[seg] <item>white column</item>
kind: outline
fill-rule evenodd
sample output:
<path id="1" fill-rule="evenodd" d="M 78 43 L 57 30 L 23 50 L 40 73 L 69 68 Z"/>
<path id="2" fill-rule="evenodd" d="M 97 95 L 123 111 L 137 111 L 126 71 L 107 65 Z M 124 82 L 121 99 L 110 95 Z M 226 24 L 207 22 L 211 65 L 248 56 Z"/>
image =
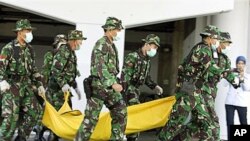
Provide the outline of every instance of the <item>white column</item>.
<path id="1" fill-rule="evenodd" d="M 230 11 L 231 12 L 216 15 L 211 17 L 211 24 L 212 24 L 218 27 L 223 31 L 226 31 L 230 33 L 233 43 L 231 46 L 231 50 L 229 54 L 228 55 L 231 60 L 232 64 L 232 67 L 235 67 L 235 60 L 237 56 L 242 55 L 247 57 L 248 45 L 249 35 L 248 37 L 249 17 L 249 0 L 235 0 L 234 4 L 234 10 Z M 221 130 L 221 138 L 223 139 L 227 139 L 226 121 L 225 112 L 225 100 L 227 92 L 227 88 L 223 86 L 224 81 L 221 81 L 218 85 L 219 90 L 218 91 L 216 100 L 215 105 L 216 110 L 219 117 Z M 239 123 L 237 119 L 234 122 Z M 250 119 L 249 116 L 249 111 L 248 114 L 248 119 Z M 248 59 L 248 63 L 250 61 L 249 57 Z M 248 111 L 250 108 L 249 106 Z"/>
<path id="2" fill-rule="evenodd" d="M 75 52 L 77 56 L 78 62 L 78 68 L 81 74 L 81 77 L 77 78 L 77 82 L 81 92 L 82 98 L 81 100 L 76 99 L 79 98 L 73 92 L 74 97 L 72 99 L 73 107 L 74 109 L 78 109 L 83 112 L 84 112 L 86 104 L 86 99 L 85 94 L 83 88 L 83 79 L 89 76 L 90 74 L 90 70 L 91 56 L 92 50 L 97 40 L 101 38 L 104 34 L 104 32 L 102 28 L 100 27 L 103 25 L 99 24 L 76 24 L 76 29 L 79 30 L 83 31 L 83 36 L 88 38 L 86 39 L 88 40 L 83 40 L 83 43 L 80 50 Z M 120 65 L 120 71 L 123 64 L 124 45 L 125 37 L 124 30 L 122 30 L 123 35 L 122 33 L 120 39 L 120 40 L 115 42 L 116 46 L 118 50 Z"/>

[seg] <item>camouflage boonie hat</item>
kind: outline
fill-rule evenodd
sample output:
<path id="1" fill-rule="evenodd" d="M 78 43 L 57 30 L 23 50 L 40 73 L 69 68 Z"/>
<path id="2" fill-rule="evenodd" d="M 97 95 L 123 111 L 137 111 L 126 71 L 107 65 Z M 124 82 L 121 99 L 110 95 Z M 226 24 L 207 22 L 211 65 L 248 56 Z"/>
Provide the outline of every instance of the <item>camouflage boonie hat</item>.
<path id="1" fill-rule="evenodd" d="M 52 45 L 54 45 L 58 43 L 60 41 L 67 41 L 67 36 L 63 34 L 59 34 L 55 36 L 57 37 L 54 38 L 54 41 Z"/>
<path id="2" fill-rule="evenodd" d="M 220 37 L 221 35 L 221 42 L 227 42 L 232 43 L 230 35 L 228 32 L 221 32 Z"/>
<path id="3" fill-rule="evenodd" d="M 104 29 L 121 29 L 119 30 L 124 29 L 122 25 L 122 21 L 114 17 L 108 17 L 106 20 L 105 26 L 104 24 L 102 27 Z"/>
<path id="4" fill-rule="evenodd" d="M 20 19 L 22 20 L 18 20 L 16 23 L 16 28 L 12 30 L 16 32 L 19 31 L 26 29 L 29 30 L 33 30 L 37 28 L 32 27 L 29 20 L 25 19 Z"/>
<path id="5" fill-rule="evenodd" d="M 82 31 L 78 30 L 70 30 L 68 34 L 68 40 L 85 40 L 88 38 L 84 37 L 83 38 Z"/>
<path id="6" fill-rule="evenodd" d="M 146 43 L 153 43 L 159 47 L 160 47 L 160 38 L 154 34 L 151 34 L 147 35 L 146 39 L 142 39 L 142 41 L 144 41 Z"/>
<path id="7" fill-rule="evenodd" d="M 219 29 L 215 26 L 211 25 L 209 25 L 205 27 L 203 31 L 203 32 L 200 33 L 201 36 L 208 36 L 213 38 L 220 39 L 220 33 Z"/>

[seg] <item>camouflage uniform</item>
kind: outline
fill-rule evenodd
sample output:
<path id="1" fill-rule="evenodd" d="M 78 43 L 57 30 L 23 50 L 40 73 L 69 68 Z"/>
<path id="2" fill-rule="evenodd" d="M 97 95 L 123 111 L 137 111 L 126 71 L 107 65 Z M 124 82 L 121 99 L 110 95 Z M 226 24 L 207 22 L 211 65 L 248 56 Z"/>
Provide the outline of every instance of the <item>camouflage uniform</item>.
<path id="1" fill-rule="evenodd" d="M 150 74 L 150 70 L 151 66 L 150 57 L 146 55 L 147 56 L 143 55 L 142 49 L 141 47 L 138 51 L 130 53 L 126 56 L 121 76 L 121 81 L 123 85 L 124 92 L 123 96 L 127 106 L 135 105 L 140 103 L 139 99 L 140 95 L 140 92 L 139 87 L 145 84 L 150 88 L 154 90 L 157 85 L 151 78 Z M 148 44 L 152 44 L 152 43 L 158 46 L 159 48 L 160 44 L 160 38 L 157 36 L 153 34 L 149 34 L 144 41 Z M 137 133 L 133 134 L 127 135 L 127 140 L 130 141 L 135 140 L 139 137 L 139 133 Z"/>
<path id="2" fill-rule="evenodd" d="M 49 86 L 48 85 L 48 82 L 51 75 L 51 69 L 53 62 L 54 55 L 57 53 L 58 49 L 61 45 L 66 45 L 67 43 L 67 36 L 63 34 L 58 34 L 54 39 L 54 41 L 52 45 L 53 49 L 48 51 L 44 56 L 44 64 L 42 68 L 43 82 L 45 87 Z M 34 130 L 36 132 L 36 136 L 35 139 L 38 140 L 46 140 L 43 137 L 44 132 L 47 130 L 50 130 L 46 127 L 41 125 L 37 125 Z M 51 95 L 47 93 L 46 98 L 48 99 L 46 100 L 52 101 Z M 41 98 L 40 98 L 37 100 L 41 103 L 43 103 L 45 101 Z M 51 133 L 48 140 L 52 140 L 52 135 Z"/>
<path id="3" fill-rule="evenodd" d="M 83 130 L 80 134 L 84 137 L 81 141 L 89 141 L 91 135 L 95 127 L 98 120 L 99 114 L 104 104 L 110 111 L 112 120 L 111 125 L 112 123 L 111 135 L 110 140 L 122 141 L 124 134 L 126 125 L 127 117 L 127 111 L 125 103 L 122 96 L 120 92 L 117 92 L 112 89 L 112 85 L 119 82 L 117 75 L 119 71 L 119 66 L 118 53 L 114 43 L 112 43 L 108 37 L 104 36 L 96 42 L 92 52 L 91 63 L 91 75 L 98 77 L 93 80 L 92 83 L 93 90 L 93 94 L 91 98 L 87 99 L 87 103 L 85 111 L 85 115 L 83 123 Z M 106 23 L 103 28 L 108 30 L 117 29 L 122 29 L 121 21 L 113 17 L 108 17 Z"/>
<path id="4" fill-rule="evenodd" d="M 37 69 L 34 65 L 35 62 L 34 57 L 34 52 L 31 46 L 28 42 L 21 45 L 17 39 L 16 39 L 4 46 L 1 52 L 0 69 L 0 81 L 6 80 L 10 85 L 10 89 L 7 90 L 1 93 L 1 114 L 0 137 L 0 141 L 10 141 L 12 137 L 17 126 L 19 127 L 18 133 L 19 137 L 24 140 L 29 136 L 32 129 L 37 123 L 41 121 L 41 116 L 40 112 L 42 111 L 40 106 L 37 101 L 36 96 L 38 92 L 37 89 L 38 87 L 42 86 L 41 77 Z M 30 23 L 26 18 L 21 20 L 17 21 L 15 31 L 18 32 L 24 30 L 32 30 Z"/>
<path id="5" fill-rule="evenodd" d="M 56 109 L 57 110 L 59 110 L 64 102 L 64 95 L 62 89 L 62 87 L 66 84 L 74 88 L 78 87 L 77 86 L 75 79 L 76 77 L 81 75 L 77 69 L 77 58 L 74 50 L 72 50 L 69 44 L 62 44 L 58 49 L 56 54 L 54 56 L 53 63 L 51 67 L 51 75 L 49 79 L 48 90 L 52 100 L 51 102 Z M 83 31 L 73 30 L 69 32 L 68 36 L 68 40 L 85 40 L 86 38 L 82 36 L 82 32 Z"/>
<path id="6" fill-rule="evenodd" d="M 234 74 L 229 71 L 230 67 L 230 61 L 226 55 L 220 54 L 216 57 L 214 52 L 211 48 L 207 43 L 203 41 L 194 46 L 190 53 L 185 59 L 183 63 L 178 67 L 178 74 L 176 98 L 177 101 L 173 107 L 168 123 L 164 126 L 159 134 L 159 141 L 168 141 L 172 140 L 177 137 L 180 137 L 180 140 L 185 140 L 189 141 L 193 135 L 197 135 L 201 141 L 209 140 L 210 141 L 220 140 L 219 137 L 219 126 L 218 119 L 214 110 L 214 102 L 217 90 L 216 86 L 222 77 L 226 78 L 230 83 L 236 86 L 235 78 Z M 201 36 L 209 36 L 215 38 L 219 33 L 218 29 L 213 26 L 207 26 Z M 187 85 L 186 82 L 192 83 L 191 85 Z"/>
<path id="7" fill-rule="evenodd" d="M 51 104 L 53 105 L 56 110 L 60 109 L 64 102 L 64 96 L 63 87 L 67 85 L 69 91 L 69 87 L 73 87 L 75 89 L 77 88 L 77 84 L 75 78 L 80 75 L 80 73 L 77 68 L 77 57 L 74 50 L 69 44 L 61 44 L 59 48 L 57 49 L 56 53 L 53 58 L 53 63 L 51 67 L 51 76 L 49 77 L 48 88 L 49 95 Z M 75 30 L 70 30 L 68 34 L 68 42 L 74 40 L 85 40 L 88 38 L 83 37 L 82 32 L 83 31 Z M 56 136 L 56 137 L 49 137 L 51 141 L 52 140 L 51 138 L 54 140 L 58 140 L 58 136 L 52 134 L 51 136 Z M 69 105 L 72 106 L 70 99 L 69 101 Z"/>
<path id="8" fill-rule="evenodd" d="M 57 34 L 52 45 L 53 49 L 48 51 L 44 56 L 44 64 L 42 68 L 42 74 L 44 78 L 45 83 L 47 86 L 47 83 L 51 74 L 51 69 L 53 61 L 53 58 L 56 53 L 57 53 L 58 49 L 61 45 L 66 45 L 67 43 L 67 39 L 66 35 L 62 34 L 58 34 L 58 36 Z"/>

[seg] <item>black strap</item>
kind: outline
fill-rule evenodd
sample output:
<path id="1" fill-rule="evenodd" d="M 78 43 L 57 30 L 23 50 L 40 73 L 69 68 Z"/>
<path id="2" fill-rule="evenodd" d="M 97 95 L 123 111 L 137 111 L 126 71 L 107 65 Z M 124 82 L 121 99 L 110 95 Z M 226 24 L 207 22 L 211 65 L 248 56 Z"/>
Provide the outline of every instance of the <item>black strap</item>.
<path id="1" fill-rule="evenodd" d="M 13 39 L 11 43 L 12 43 L 12 56 L 15 60 L 16 62 L 16 68 L 18 69 L 19 64 L 20 52 L 21 51 L 20 47 L 16 46 L 15 47 L 15 43 Z"/>

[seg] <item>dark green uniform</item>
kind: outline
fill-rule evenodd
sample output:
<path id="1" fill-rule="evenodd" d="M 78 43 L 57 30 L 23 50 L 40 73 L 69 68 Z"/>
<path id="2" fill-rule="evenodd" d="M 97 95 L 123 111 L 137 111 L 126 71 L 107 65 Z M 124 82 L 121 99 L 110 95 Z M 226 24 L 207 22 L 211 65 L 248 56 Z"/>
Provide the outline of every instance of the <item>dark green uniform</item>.
<path id="1" fill-rule="evenodd" d="M 17 40 L 13 41 L 4 46 L 1 52 L 0 69 L 0 80 L 5 80 L 11 85 L 10 89 L 4 92 L 1 92 L 1 116 L 0 137 L 0 141 L 4 140 L 9 141 L 12 137 L 17 126 L 18 126 L 19 130 L 18 134 L 22 136 L 27 138 L 32 130 L 32 129 L 41 118 L 40 112 L 42 111 L 40 105 L 39 105 L 35 95 L 37 95 L 37 88 L 42 85 L 41 81 L 41 77 L 37 70 L 37 69 L 34 65 L 34 53 L 31 46 L 27 43 L 24 47 L 20 45 Z"/>
<path id="2" fill-rule="evenodd" d="M 124 135 L 127 119 L 127 112 L 126 105 L 121 94 L 121 93 L 114 91 L 111 86 L 115 83 L 119 83 L 119 80 L 117 79 L 117 75 L 119 71 L 119 63 L 117 50 L 114 44 L 110 42 L 110 40 L 105 36 L 98 40 L 92 52 L 91 63 L 91 75 L 98 77 L 94 79 L 92 83 L 93 91 L 93 96 L 89 99 L 87 99 L 87 105 L 85 111 L 85 115 L 83 123 L 83 131 L 82 135 L 84 136 L 83 141 L 88 141 L 96 125 L 101 110 L 104 104 L 110 110 L 110 114 L 112 119 L 112 123 L 111 135 L 110 140 L 117 140 L 122 141 Z"/>
<path id="3" fill-rule="evenodd" d="M 62 87 L 66 84 L 73 87 L 74 88 L 76 88 L 77 85 L 76 84 L 75 78 L 80 75 L 79 71 L 77 69 L 77 58 L 75 52 L 76 51 L 71 50 L 70 46 L 67 44 L 63 44 L 58 48 L 57 53 L 54 55 L 53 59 L 53 63 L 51 69 L 51 75 L 49 79 L 48 89 L 49 93 L 50 96 L 52 100 L 51 102 L 54 107 L 58 110 L 60 109 L 64 102 L 64 94 L 62 90 Z"/>
<path id="4" fill-rule="evenodd" d="M 146 84 L 149 88 L 153 89 L 158 85 L 151 79 L 150 72 L 150 68 L 151 64 L 150 59 L 148 56 L 144 56 L 140 48 L 138 51 L 130 53 L 126 56 L 121 76 L 121 81 L 123 85 L 124 91 L 123 97 L 126 102 L 127 106 L 135 105 L 140 103 L 139 99 L 140 95 L 140 86 Z M 138 133 L 127 136 L 127 138 L 132 138 L 137 139 L 139 135 L 139 133 Z"/>
<path id="5" fill-rule="evenodd" d="M 206 43 L 202 42 L 194 47 L 184 61 L 178 68 L 178 80 L 177 86 L 179 89 L 176 94 L 176 102 L 172 110 L 168 123 L 164 126 L 159 135 L 159 141 L 169 141 L 173 140 L 175 136 L 179 136 L 182 138 L 179 140 L 185 140 L 190 141 L 193 135 L 197 135 L 200 141 L 216 141 L 220 140 L 219 133 L 219 126 L 218 119 L 214 110 L 214 103 L 217 90 L 216 86 L 222 77 L 228 80 L 232 84 L 236 86 L 238 85 L 236 81 L 233 73 L 229 71 L 231 66 L 230 61 L 226 55 L 222 54 L 218 54 L 211 49 Z M 182 89 L 186 86 L 186 90 Z M 189 86 L 188 83 L 193 83 Z"/>

